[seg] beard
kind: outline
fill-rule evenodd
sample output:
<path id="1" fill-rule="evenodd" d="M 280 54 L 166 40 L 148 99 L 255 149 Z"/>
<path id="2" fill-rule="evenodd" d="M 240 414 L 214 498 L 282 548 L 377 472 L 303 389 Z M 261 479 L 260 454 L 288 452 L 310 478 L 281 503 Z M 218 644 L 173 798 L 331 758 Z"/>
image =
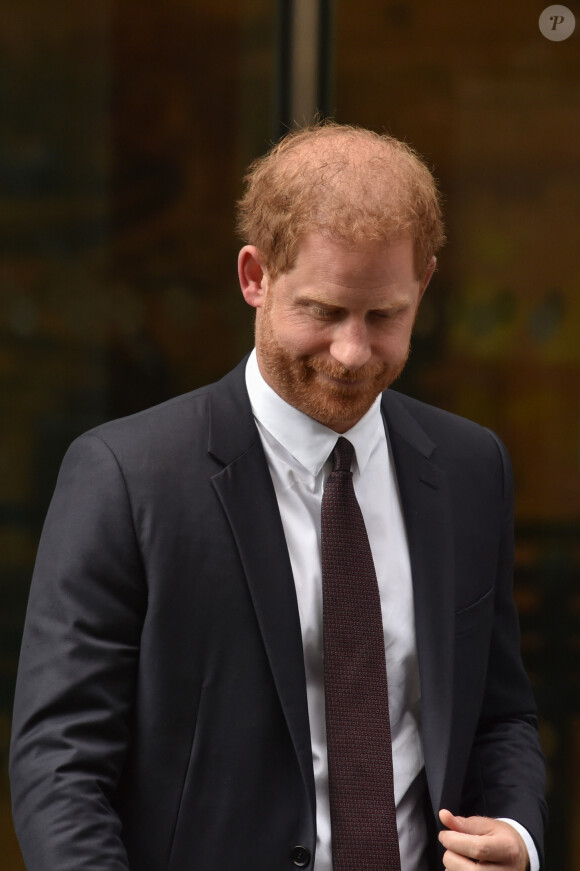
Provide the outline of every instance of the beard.
<path id="1" fill-rule="evenodd" d="M 264 307 L 259 323 L 256 327 L 256 345 L 260 367 L 267 382 L 285 401 L 322 424 L 338 432 L 345 432 L 357 423 L 371 407 L 378 395 L 388 388 L 402 372 L 408 357 L 408 349 L 403 359 L 395 363 L 368 364 L 352 371 L 336 361 L 322 359 L 315 355 L 294 356 L 279 343 L 274 333 L 268 307 Z"/>

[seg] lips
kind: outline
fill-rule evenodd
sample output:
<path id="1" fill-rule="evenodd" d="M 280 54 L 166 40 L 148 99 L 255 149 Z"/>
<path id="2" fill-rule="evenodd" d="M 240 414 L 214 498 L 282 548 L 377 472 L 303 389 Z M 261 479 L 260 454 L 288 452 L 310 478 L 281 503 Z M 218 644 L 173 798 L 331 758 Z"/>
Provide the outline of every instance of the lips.
<path id="1" fill-rule="evenodd" d="M 310 360 L 307 365 L 315 372 L 335 384 L 342 387 L 353 387 L 362 386 L 370 382 L 376 381 L 381 378 L 384 372 L 384 368 L 377 369 L 374 367 L 363 367 L 355 372 L 336 367 L 323 364 Z"/>
<path id="2" fill-rule="evenodd" d="M 329 381 L 334 384 L 343 388 L 355 388 L 363 385 L 368 382 L 365 380 L 360 379 L 354 380 L 349 380 L 341 378 L 337 378 L 324 373 L 320 373 Z"/>

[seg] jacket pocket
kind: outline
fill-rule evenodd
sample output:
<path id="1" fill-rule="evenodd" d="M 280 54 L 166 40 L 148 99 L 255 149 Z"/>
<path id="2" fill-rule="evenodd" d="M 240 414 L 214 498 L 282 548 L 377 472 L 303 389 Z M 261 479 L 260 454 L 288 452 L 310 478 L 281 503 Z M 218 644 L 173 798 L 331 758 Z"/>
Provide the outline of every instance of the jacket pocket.
<path id="1" fill-rule="evenodd" d="M 472 604 L 457 611 L 455 615 L 455 636 L 457 637 L 470 631 L 482 621 L 489 619 L 493 611 L 494 599 L 494 588 L 492 587 Z"/>

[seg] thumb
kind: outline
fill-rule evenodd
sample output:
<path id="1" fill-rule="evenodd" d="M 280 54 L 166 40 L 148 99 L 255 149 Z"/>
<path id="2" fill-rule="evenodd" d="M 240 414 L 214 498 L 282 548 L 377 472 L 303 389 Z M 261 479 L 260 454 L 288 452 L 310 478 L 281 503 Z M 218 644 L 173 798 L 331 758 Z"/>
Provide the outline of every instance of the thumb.
<path id="1" fill-rule="evenodd" d="M 446 828 L 457 832 L 474 835 L 484 835 L 490 833 L 490 824 L 494 821 L 487 818 L 478 816 L 463 817 L 454 815 L 449 811 L 445 809 L 440 809 L 439 816 L 441 822 Z"/>

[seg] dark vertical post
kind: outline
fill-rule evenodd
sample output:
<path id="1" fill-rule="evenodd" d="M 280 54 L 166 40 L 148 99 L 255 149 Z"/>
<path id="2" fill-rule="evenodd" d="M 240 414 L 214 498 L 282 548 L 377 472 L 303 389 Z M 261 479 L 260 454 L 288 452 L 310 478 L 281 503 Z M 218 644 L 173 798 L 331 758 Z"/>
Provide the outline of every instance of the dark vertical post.
<path id="1" fill-rule="evenodd" d="M 312 123 L 315 119 L 331 115 L 333 18 L 332 11 L 332 0 L 279 0 L 277 15 L 277 86 L 276 117 L 274 123 L 274 138 L 278 139 L 296 124 Z"/>
<path id="2" fill-rule="evenodd" d="M 318 0 L 319 8 L 318 51 L 318 72 L 317 105 L 318 113 L 321 118 L 331 117 L 334 113 L 334 17 L 333 0 Z"/>
<path id="3" fill-rule="evenodd" d="M 277 78 L 277 94 L 273 136 L 275 140 L 279 139 L 287 132 L 291 125 L 292 55 L 293 31 L 293 12 L 294 0 L 278 0 L 277 9 L 277 62 L 276 66 Z"/>

